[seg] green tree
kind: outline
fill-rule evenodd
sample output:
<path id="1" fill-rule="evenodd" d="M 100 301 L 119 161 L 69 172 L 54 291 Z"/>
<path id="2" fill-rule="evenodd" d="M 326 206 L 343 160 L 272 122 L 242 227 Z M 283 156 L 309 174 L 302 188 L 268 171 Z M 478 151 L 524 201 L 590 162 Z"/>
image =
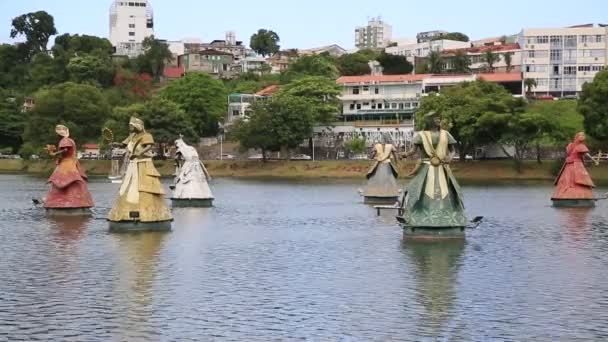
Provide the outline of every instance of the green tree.
<path id="1" fill-rule="evenodd" d="M 458 50 L 452 59 L 454 68 L 453 67 L 453 72 L 456 73 L 469 73 L 470 71 L 471 61 L 469 56 L 462 50 Z"/>
<path id="2" fill-rule="evenodd" d="M 493 73 L 494 71 L 494 64 L 498 62 L 500 59 L 500 55 L 494 53 L 490 50 L 487 50 L 484 54 L 484 59 L 487 65 L 488 71 L 488 72 Z"/>
<path id="3" fill-rule="evenodd" d="M 55 56 L 63 54 L 67 54 L 69 58 L 77 55 L 88 54 L 103 57 L 107 57 L 111 56 L 113 52 L 113 48 L 111 43 L 108 39 L 95 36 L 85 35 L 71 35 L 67 32 L 66 34 L 60 35 L 55 38 L 55 43 L 52 49 L 54 57 Z"/>
<path id="4" fill-rule="evenodd" d="M 336 116 L 340 110 L 340 101 L 337 96 L 341 94 L 341 87 L 335 81 L 325 77 L 317 76 L 307 76 L 294 81 L 284 86 L 275 96 L 280 97 L 287 96 L 301 98 L 307 100 L 310 106 L 310 109 L 314 114 L 313 118 L 316 124 L 329 124 L 336 120 Z"/>
<path id="5" fill-rule="evenodd" d="M 444 68 L 443 63 L 443 59 L 439 51 L 431 51 L 429 54 L 427 59 L 428 63 L 428 71 L 433 74 L 440 74 L 443 72 Z"/>
<path id="6" fill-rule="evenodd" d="M 277 44 L 281 41 L 279 35 L 275 32 L 271 30 L 259 29 L 258 32 L 252 35 L 250 41 L 250 47 L 257 53 L 265 57 L 277 53 L 280 49 L 280 45 Z"/>
<path id="7" fill-rule="evenodd" d="M 28 67 L 24 86 L 27 93 L 33 92 L 43 87 L 62 83 L 68 80 L 68 73 L 62 61 L 53 58 L 45 53 L 41 52 L 34 55 Z"/>
<path id="8" fill-rule="evenodd" d="M 378 61 L 383 68 L 383 73 L 388 75 L 403 74 L 410 74 L 413 70 L 413 65 L 409 62 L 405 56 L 394 55 L 383 52 L 379 55 Z"/>
<path id="9" fill-rule="evenodd" d="M 133 116 L 140 117 L 143 112 L 145 111 L 145 107 L 144 103 L 134 103 L 129 105 L 121 106 L 114 107 L 108 119 L 103 123 L 103 128 L 107 128 L 111 130 L 114 136 L 115 141 L 121 141 L 128 136 L 129 132 L 129 127 L 128 127 L 130 119 Z"/>
<path id="10" fill-rule="evenodd" d="M 23 101 L 23 97 L 13 93 L 13 92 L 0 88 L 0 147 L 10 147 L 15 153 L 22 144 L 21 135 L 23 134 L 24 126 L 24 117 L 21 108 Z"/>
<path id="11" fill-rule="evenodd" d="M 141 117 L 144 121 L 146 126 L 146 130 L 150 132 L 154 137 L 155 141 L 159 143 L 172 143 L 182 134 L 186 140 L 198 145 L 199 137 L 196 133 L 189 117 L 176 103 L 161 97 L 153 97 L 152 100 L 145 104 L 141 113 Z"/>
<path id="12" fill-rule="evenodd" d="M 465 160 L 465 154 L 476 146 L 492 143 L 498 143 L 502 136 L 503 128 L 508 121 L 508 115 L 524 111 L 525 103 L 521 98 L 515 98 L 504 88 L 497 84 L 479 80 L 472 82 L 463 82 L 457 85 L 442 90 L 441 95 L 432 95 L 424 97 L 416 114 L 416 120 L 421 130 L 424 120 L 423 115 L 431 111 L 442 112 L 446 130 L 448 128 L 458 142 L 461 160 Z"/>
<path id="13" fill-rule="evenodd" d="M 54 18 L 45 11 L 38 11 L 36 12 L 28 13 L 17 17 L 12 20 L 12 27 L 10 34 L 11 39 L 21 35 L 25 36 L 26 40 L 25 43 L 30 50 L 32 55 L 37 52 L 46 52 L 48 40 L 53 35 L 57 33 L 54 23 Z"/>
<path id="14" fill-rule="evenodd" d="M 537 87 L 537 83 L 535 79 L 531 78 L 525 78 L 524 81 L 524 85 L 526 89 L 527 96 L 530 96 L 531 93 L 533 88 Z"/>
<path id="15" fill-rule="evenodd" d="M 281 75 L 281 79 L 282 83 L 288 83 L 291 81 L 300 77 L 309 76 L 323 76 L 334 80 L 338 78 L 339 72 L 334 61 L 331 57 L 323 55 L 313 55 L 309 56 L 305 56 L 301 57 L 292 63 Z"/>
<path id="16" fill-rule="evenodd" d="M 218 122 L 222 120 L 227 110 L 227 91 L 222 81 L 217 80 L 206 74 L 200 73 L 188 73 L 185 77 L 171 82 L 160 92 L 161 96 L 178 104 L 186 113 L 191 120 L 197 135 L 202 137 L 214 135 L 218 133 Z"/>
<path id="17" fill-rule="evenodd" d="M 173 56 L 167 44 L 154 38 L 154 36 L 150 36 L 143 39 L 142 45 L 144 53 L 137 57 L 136 63 L 138 66 L 139 73 L 150 73 L 157 82 L 164 73 L 165 65 L 173 60 Z"/>
<path id="18" fill-rule="evenodd" d="M 364 153 L 367 149 L 366 140 L 364 137 L 357 137 L 347 141 L 344 145 L 344 146 L 347 150 L 352 152 L 358 154 Z"/>
<path id="19" fill-rule="evenodd" d="M 462 33 L 458 32 L 451 32 L 434 38 L 433 40 L 453 40 L 465 42 L 469 42 L 469 37 L 466 35 Z"/>
<path id="20" fill-rule="evenodd" d="M 78 83 L 87 83 L 98 84 L 107 87 L 111 85 L 114 77 L 114 69 L 109 59 L 100 57 L 93 55 L 83 55 L 71 58 L 67 67 L 71 80 Z"/>
<path id="21" fill-rule="evenodd" d="M 71 135 L 79 142 L 96 141 L 99 137 L 100 133 L 99 129 L 108 118 L 110 113 L 110 109 L 101 91 L 94 86 L 69 82 L 60 84 L 38 91 L 34 96 L 36 105 L 33 110 L 26 113 L 26 124 L 24 134 L 24 141 L 36 146 L 58 142 L 53 128 L 58 124 L 63 124 L 70 128 Z"/>
<path id="22" fill-rule="evenodd" d="M 513 156 L 518 171 L 521 171 L 522 161 L 526 150 L 538 139 L 546 135 L 550 135 L 560 127 L 552 119 L 537 113 L 515 113 L 509 117 L 508 124 L 501 137 L 501 142 L 514 147 L 515 152 Z"/>
<path id="23" fill-rule="evenodd" d="M 248 148 L 259 148 L 263 150 L 271 150 L 275 151 L 280 150 L 284 156 L 289 157 L 289 149 L 297 146 L 312 135 L 315 114 L 312 110 L 310 101 L 302 97 L 286 95 L 271 99 L 267 101 L 259 101 L 251 106 L 251 113 L 247 122 L 241 122 L 237 125 L 235 136 L 241 145 Z"/>
<path id="24" fill-rule="evenodd" d="M 336 64 L 339 71 L 341 75 L 346 76 L 356 76 L 370 74 L 369 61 L 368 57 L 363 54 L 354 53 L 352 54 L 345 54 L 341 56 L 336 59 Z"/>
<path id="25" fill-rule="evenodd" d="M 583 115 L 585 132 L 592 137 L 605 146 L 608 141 L 608 70 L 604 70 L 597 73 L 594 78 L 593 82 L 584 84 L 578 103 L 578 111 Z"/>
<path id="26" fill-rule="evenodd" d="M 22 88 L 27 74 L 27 65 L 20 55 L 18 47 L 13 45 L 5 44 L 0 44 L 0 88 Z"/>
<path id="27" fill-rule="evenodd" d="M 503 56 L 506 66 L 506 71 L 509 72 L 513 69 L 512 61 L 512 57 L 513 53 L 511 52 L 507 52 L 503 54 Z"/>

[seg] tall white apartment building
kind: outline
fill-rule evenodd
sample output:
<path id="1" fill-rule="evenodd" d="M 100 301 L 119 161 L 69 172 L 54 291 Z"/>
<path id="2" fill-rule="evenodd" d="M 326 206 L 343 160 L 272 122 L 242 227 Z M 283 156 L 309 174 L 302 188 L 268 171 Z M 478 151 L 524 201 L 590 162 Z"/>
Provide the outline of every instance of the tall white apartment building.
<path id="1" fill-rule="evenodd" d="M 566 95 L 573 95 L 581 91 L 584 83 L 593 81 L 593 76 L 606 66 L 607 41 L 607 28 L 590 25 L 563 28 L 527 29 L 522 30 L 518 37 L 522 52 L 522 69 L 524 78 L 530 78 L 536 80 L 536 86 L 531 91 L 535 94 L 547 94 L 559 97 Z"/>
<path id="2" fill-rule="evenodd" d="M 470 47 L 470 43 L 466 42 L 450 40 L 442 40 L 427 41 L 422 43 L 410 42 L 402 45 L 398 43 L 398 45 L 386 48 L 385 53 L 402 56 L 405 56 L 410 63 L 415 66 L 416 58 L 426 58 L 433 51 L 441 52 L 445 50 L 458 49 L 462 49 Z"/>
<path id="3" fill-rule="evenodd" d="M 385 22 L 379 17 L 369 19 L 367 26 L 357 27 L 355 29 L 355 46 L 360 49 L 364 49 L 369 48 L 373 49 L 378 48 L 385 48 L 390 42 L 392 38 L 392 26 Z"/>
<path id="4" fill-rule="evenodd" d="M 154 29 L 153 12 L 150 3 L 146 0 L 115 0 L 110 9 L 110 20 L 109 24 L 110 32 L 109 40 L 115 48 L 116 55 L 125 55 L 131 57 L 135 57 L 142 53 L 142 48 L 141 43 L 147 37 L 154 35 Z"/>

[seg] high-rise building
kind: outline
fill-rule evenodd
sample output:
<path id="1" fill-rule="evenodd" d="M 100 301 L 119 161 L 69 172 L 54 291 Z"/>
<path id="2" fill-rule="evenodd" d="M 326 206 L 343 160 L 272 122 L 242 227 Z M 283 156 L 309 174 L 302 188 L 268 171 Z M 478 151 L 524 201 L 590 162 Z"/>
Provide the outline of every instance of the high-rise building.
<path id="1" fill-rule="evenodd" d="M 390 42 L 392 38 L 392 26 L 385 22 L 379 17 L 369 19 L 367 26 L 357 27 L 355 29 L 355 46 L 360 49 L 373 48 L 371 49 L 381 48 L 385 48 Z"/>
<path id="2" fill-rule="evenodd" d="M 120 55 L 125 55 L 130 57 L 134 57 L 142 53 L 142 48 L 141 43 L 147 37 L 154 35 L 154 29 L 153 12 L 150 3 L 146 0 L 135 0 L 127 1 L 115 0 L 110 9 L 110 21 L 109 26 L 110 34 L 109 39 L 115 49 L 115 54 Z"/>
<path id="3" fill-rule="evenodd" d="M 575 27 L 559 28 L 535 29 L 523 29 L 519 35 L 518 40 L 522 50 L 522 69 L 524 78 L 534 79 L 536 84 L 531 90 L 533 94 L 547 94 L 560 97 L 567 95 L 574 95 L 582 90 L 582 85 L 587 82 L 592 82 L 596 73 L 604 69 L 607 63 L 607 28 L 590 25 L 584 25 Z"/>

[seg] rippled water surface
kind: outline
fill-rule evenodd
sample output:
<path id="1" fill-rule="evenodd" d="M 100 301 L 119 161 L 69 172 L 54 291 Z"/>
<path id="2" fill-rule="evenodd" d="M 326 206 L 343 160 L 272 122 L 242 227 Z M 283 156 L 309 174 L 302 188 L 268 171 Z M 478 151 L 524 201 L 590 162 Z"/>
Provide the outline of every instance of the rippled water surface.
<path id="1" fill-rule="evenodd" d="M 592 210 L 560 210 L 549 207 L 550 186 L 464 186 L 468 216 L 485 215 L 485 221 L 478 229 L 469 231 L 465 242 L 415 243 L 402 241 L 402 233 L 391 214 L 376 217 L 374 209 L 363 204 L 356 191 L 361 182 L 279 182 L 215 179 L 212 184 L 217 206 L 207 209 L 175 209 L 172 233 L 109 234 L 104 220 L 51 220 L 31 205 L 31 198 L 42 198 L 46 189 L 44 179 L 13 175 L 0 175 L 0 341 L 31 340 L 117 341 L 284 340 L 530 340 L 608 340 L 608 202 L 601 202 Z M 107 213 L 118 187 L 99 178 L 90 183 L 99 219 Z"/>

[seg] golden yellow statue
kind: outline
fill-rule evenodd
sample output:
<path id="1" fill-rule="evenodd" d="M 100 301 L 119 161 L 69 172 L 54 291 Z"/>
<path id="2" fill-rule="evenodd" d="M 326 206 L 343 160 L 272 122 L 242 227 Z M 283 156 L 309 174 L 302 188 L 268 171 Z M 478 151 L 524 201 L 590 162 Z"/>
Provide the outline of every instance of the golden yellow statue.
<path id="1" fill-rule="evenodd" d="M 132 116 L 129 125 L 130 135 L 121 143 L 113 143 L 126 148 L 130 160 L 119 192 L 119 196 L 108 216 L 112 228 L 112 222 L 116 229 L 136 230 L 159 229 L 170 228 L 171 214 L 165 203 L 164 197 L 165 193 L 160 182 L 160 175 L 153 165 L 151 150 L 154 146 L 153 136 L 145 131 L 143 121 Z"/>

